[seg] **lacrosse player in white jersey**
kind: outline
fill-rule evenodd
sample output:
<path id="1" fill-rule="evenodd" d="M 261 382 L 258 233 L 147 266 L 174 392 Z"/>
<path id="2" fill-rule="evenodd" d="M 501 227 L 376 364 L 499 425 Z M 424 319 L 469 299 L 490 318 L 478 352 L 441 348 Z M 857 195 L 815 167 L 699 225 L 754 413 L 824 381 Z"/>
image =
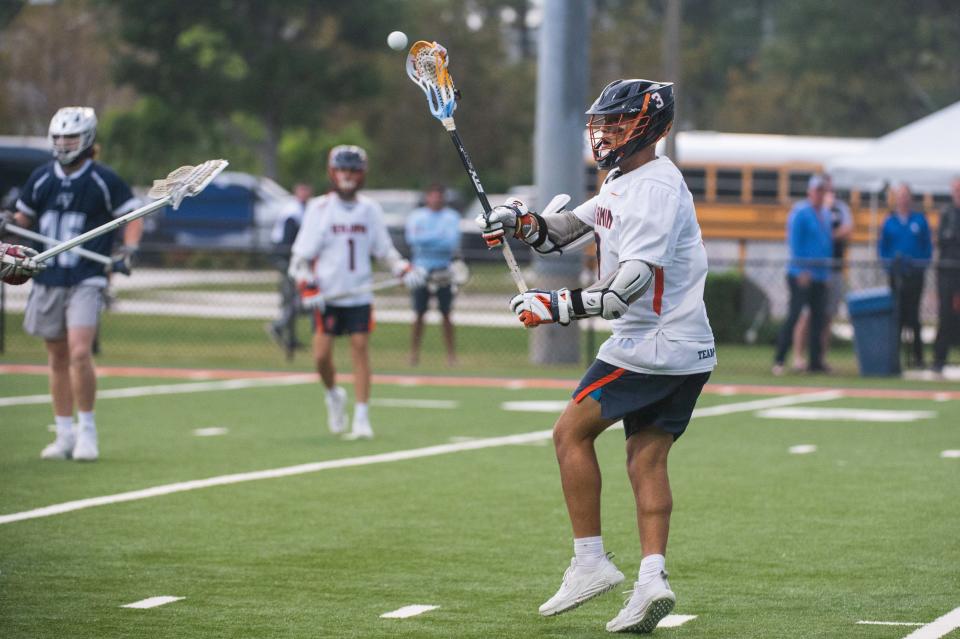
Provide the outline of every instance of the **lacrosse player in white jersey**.
<path id="1" fill-rule="evenodd" d="M 363 184 L 367 168 L 367 153 L 358 146 L 342 145 L 332 149 L 328 158 L 328 174 L 333 188 L 330 192 L 309 202 L 304 215 L 303 223 L 292 246 L 289 273 L 303 292 L 303 307 L 313 308 L 315 362 L 325 389 L 329 431 L 349 439 L 369 439 L 374 436 L 368 415 L 371 375 L 368 345 L 373 323 L 372 307 L 373 297 L 368 288 L 372 282 L 372 256 L 385 263 L 396 277 L 401 277 L 408 288 L 424 286 L 427 274 L 402 258 L 393 245 L 383 218 L 383 211 L 377 202 L 358 193 Z M 353 365 L 355 404 L 351 431 L 346 432 L 346 390 L 336 385 L 336 373 L 333 362 L 333 339 L 341 335 L 349 335 Z M 323 299 L 333 299 L 326 305 Z"/>
<path id="2" fill-rule="evenodd" d="M 633 591 L 620 613 L 606 625 L 608 631 L 650 632 L 673 609 L 676 598 L 666 579 L 665 557 L 672 501 L 667 472 L 667 456 L 674 441 L 684 432 L 702 389 L 716 363 L 714 341 L 702 297 L 708 264 L 691 196 L 677 167 L 667 158 L 655 156 L 655 143 L 669 132 L 674 114 L 673 84 L 634 79 L 611 82 L 590 108 L 588 129 L 595 159 L 609 173 L 598 194 L 572 211 L 533 213 L 516 199 L 478 218 L 488 244 L 496 246 L 508 232 L 545 255 L 566 252 L 581 240 L 597 242 L 599 281 L 584 289 L 530 290 L 511 299 L 511 307 L 527 327 L 599 316 L 611 321 L 612 335 L 604 344 L 554 427 L 554 440 L 565 498 L 573 529 L 575 554 L 557 593 L 540 607 L 541 616 L 561 614 L 617 586 L 625 578 L 604 552 L 600 516 L 601 476 L 593 441 L 608 427 L 622 418 L 626 437 L 627 469 L 635 496 L 639 534 L 643 557 Z"/>

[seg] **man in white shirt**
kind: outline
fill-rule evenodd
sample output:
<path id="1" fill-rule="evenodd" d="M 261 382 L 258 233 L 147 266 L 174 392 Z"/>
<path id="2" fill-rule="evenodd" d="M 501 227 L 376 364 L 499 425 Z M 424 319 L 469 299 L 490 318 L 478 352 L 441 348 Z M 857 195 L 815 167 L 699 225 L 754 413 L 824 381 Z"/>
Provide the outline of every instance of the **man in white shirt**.
<path id="1" fill-rule="evenodd" d="M 325 387 L 329 430 L 335 434 L 343 434 L 345 439 L 369 439 L 374 437 L 368 414 L 371 374 L 368 346 L 373 323 L 371 286 L 373 273 L 371 259 L 376 258 L 388 266 L 396 277 L 401 277 L 408 288 L 420 286 L 425 282 L 425 273 L 402 258 L 393 245 L 383 220 L 383 211 L 378 203 L 358 192 L 362 186 L 367 168 L 367 153 L 358 146 L 342 145 L 332 148 L 328 160 L 328 174 L 333 188 L 330 192 L 309 202 L 299 231 L 291 249 L 290 275 L 303 293 L 303 306 L 313 309 L 314 333 L 314 354 L 321 381 Z M 339 335 L 348 335 L 350 339 L 354 378 L 355 408 L 351 431 L 346 433 L 346 390 L 336 385 L 336 373 L 333 362 L 333 340 Z"/>
<path id="2" fill-rule="evenodd" d="M 599 167 L 610 171 L 598 195 L 573 210 L 539 215 L 527 210 L 521 201 L 512 201 L 477 219 L 489 245 L 497 245 L 508 232 L 543 254 L 560 253 L 592 239 L 597 243 L 599 280 L 585 289 L 531 290 L 514 297 L 510 305 L 527 327 L 597 316 L 611 320 L 613 330 L 554 427 L 554 439 L 563 490 L 574 533 L 574 557 L 558 592 L 539 608 L 544 617 L 562 613 L 616 587 L 625 578 L 604 552 L 600 524 L 600 471 L 593 442 L 607 428 L 622 418 L 627 441 L 627 466 L 636 501 L 638 526 L 643 558 L 632 595 L 619 614 L 606 625 L 608 631 L 650 632 L 674 607 L 676 598 L 666 579 L 665 555 L 672 503 L 666 460 L 673 442 L 684 432 L 702 389 L 716 363 L 714 341 L 702 297 L 708 264 L 691 196 L 677 167 L 669 159 L 655 156 L 655 143 L 668 133 L 673 119 L 673 84 L 640 80 L 618 80 L 607 86 L 588 111 L 591 144 Z"/>

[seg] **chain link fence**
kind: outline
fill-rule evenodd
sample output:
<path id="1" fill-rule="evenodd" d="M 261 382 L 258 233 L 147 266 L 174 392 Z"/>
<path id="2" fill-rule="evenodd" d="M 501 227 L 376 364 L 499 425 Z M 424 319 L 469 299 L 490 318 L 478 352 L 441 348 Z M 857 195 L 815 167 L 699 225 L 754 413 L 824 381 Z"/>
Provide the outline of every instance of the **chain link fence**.
<path id="1" fill-rule="evenodd" d="M 99 363 L 115 365 L 258 368 L 310 370 L 311 315 L 300 313 L 295 330 L 300 347 L 287 353 L 270 337 L 269 323 L 280 315 L 280 273 L 263 253 L 244 251 L 201 251 L 172 247 L 155 247 L 145 252 L 131 277 L 113 276 L 98 341 Z M 455 299 L 453 317 L 456 328 L 456 364 L 450 367 L 438 324 L 440 317 L 432 300 L 418 369 L 410 369 L 410 331 L 414 316 L 408 292 L 401 287 L 377 292 L 372 350 L 375 371 L 412 371 L 435 374 L 466 372 L 496 375 L 566 374 L 585 366 L 608 333 L 604 320 L 583 321 L 563 330 L 579 342 L 580 361 L 556 368 L 530 365 L 527 332 L 506 307 L 515 290 L 508 272 L 496 253 L 470 250 L 464 255 L 472 274 Z M 768 375 L 772 364 L 776 334 L 789 305 L 783 244 L 751 245 L 745 255 L 721 243 L 708 243 L 711 270 L 706 293 L 708 310 L 718 341 L 719 374 Z M 10 362 L 45 363 L 43 343 L 21 331 L 22 316 L 30 285 L 3 288 L 3 360 Z M 865 248 L 854 248 L 841 273 L 845 292 L 888 286 L 888 274 Z M 827 362 L 837 374 L 858 374 L 851 341 L 852 329 L 844 303 L 839 304 L 833 325 Z M 920 306 L 923 340 L 929 350 L 936 330 L 938 310 L 936 268 L 927 268 Z M 335 350 L 339 367 L 349 369 L 348 345 L 341 342 Z M 527 269 L 531 268 L 527 251 L 517 250 Z M 529 272 L 528 282 L 537 282 L 536 272 Z"/>

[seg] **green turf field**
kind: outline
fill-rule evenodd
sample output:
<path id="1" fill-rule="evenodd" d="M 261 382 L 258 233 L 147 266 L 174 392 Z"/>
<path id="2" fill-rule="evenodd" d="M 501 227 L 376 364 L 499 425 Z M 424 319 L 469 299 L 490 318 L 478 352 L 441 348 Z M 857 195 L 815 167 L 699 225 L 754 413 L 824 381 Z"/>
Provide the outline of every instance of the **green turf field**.
<path id="1" fill-rule="evenodd" d="M 536 441 L 223 485 L 0 524 L 0 637 L 601 637 L 622 602 L 618 591 L 557 618 L 539 619 L 535 608 L 554 592 L 571 555 L 570 536 L 550 442 L 534 435 Z M 674 614 L 697 616 L 680 627 L 656 630 L 655 636 L 720 638 L 818 637 L 901 638 L 917 628 L 905 626 L 856 625 L 857 620 L 927 623 L 960 606 L 960 459 L 941 458 L 941 451 L 958 448 L 959 402 L 843 398 L 794 406 L 932 411 L 934 416 L 914 422 L 803 421 L 760 418 L 752 409 L 696 418 L 670 458 L 675 507 L 668 567 L 679 602 Z M 501 390 L 472 387 L 375 386 L 374 399 L 455 401 L 441 409 L 373 405 L 370 415 L 378 437 L 372 442 L 340 442 L 324 432 L 322 398 L 315 383 L 100 400 L 101 460 L 93 464 L 39 461 L 38 452 L 50 439 L 48 405 L 0 405 L 0 517 L 44 506 L 192 480 L 462 442 L 464 438 L 493 438 L 550 429 L 555 413 L 504 411 L 502 401 L 565 399 L 562 390 Z M 635 571 L 640 559 L 629 487 L 624 473 L 622 432 L 610 431 L 597 444 L 604 473 L 605 542 L 626 574 Z M 3 375 L 0 397 L 43 393 L 41 376 Z M 167 379 L 105 378 L 102 389 L 192 382 Z M 440 607 L 410 619 L 381 619 L 380 615 L 414 603 Z M 162 594 L 185 599 L 144 611 L 120 606 Z M 699 407 L 730 405 L 770 397 L 704 395 Z M 194 428 L 227 427 L 222 436 L 196 437 Z M 812 454 L 788 454 L 799 443 L 818 446 Z"/>

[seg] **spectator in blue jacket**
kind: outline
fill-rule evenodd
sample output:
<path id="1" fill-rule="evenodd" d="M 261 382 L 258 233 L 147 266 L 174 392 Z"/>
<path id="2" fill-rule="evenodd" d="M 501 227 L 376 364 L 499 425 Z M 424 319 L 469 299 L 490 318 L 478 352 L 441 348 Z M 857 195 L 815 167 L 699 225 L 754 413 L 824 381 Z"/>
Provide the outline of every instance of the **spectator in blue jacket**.
<path id="1" fill-rule="evenodd" d="M 412 328 L 410 362 L 414 366 L 418 365 L 425 316 L 431 295 L 435 295 L 442 318 L 442 324 L 448 364 L 452 366 L 456 363 L 454 333 L 451 317 L 454 290 L 449 268 L 460 247 L 459 213 L 446 205 L 444 185 L 434 184 L 425 191 L 425 206 L 413 210 L 407 220 L 405 228 L 405 239 L 412 253 L 413 266 L 424 269 L 428 274 L 428 284 L 411 290 L 412 302 L 415 318 Z"/>
<path id="2" fill-rule="evenodd" d="M 894 205 L 883 226 L 878 247 L 880 258 L 889 275 L 890 285 L 896 299 L 899 331 L 901 339 L 904 326 L 909 327 L 912 335 L 912 349 L 908 351 L 907 366 L 924 367 L 924 359 L 919 310 L 924 282 L 924 275 L 932 255 L 932 243 L 930 230 L 924 212 L 911 210 L 912 194 L 907 184 L 898 184 L 892 190 Z"/>
<path id="3" fill-rule="evenodd" d="M 790 212 L 787 225 L 787 240 L 791 258 L 787 272 L 790 300 L 788 315 L 779 333 L 772 374 L 782 375 L 785 357 L 792 343 L 794 327 L 804 308 L 809 306 L 810 336 L 819 336 L 822 332 L 826 300 L 827 284 L 830 278 L 833 247 L 830 216 L 824 205 L 827 186 L 823 175 L 813 175 L 809 180 L 806 199 L 796 204 Z M 809 339 L 808 372 L 827 372 L 822 359 L 822 339 Z"/>

